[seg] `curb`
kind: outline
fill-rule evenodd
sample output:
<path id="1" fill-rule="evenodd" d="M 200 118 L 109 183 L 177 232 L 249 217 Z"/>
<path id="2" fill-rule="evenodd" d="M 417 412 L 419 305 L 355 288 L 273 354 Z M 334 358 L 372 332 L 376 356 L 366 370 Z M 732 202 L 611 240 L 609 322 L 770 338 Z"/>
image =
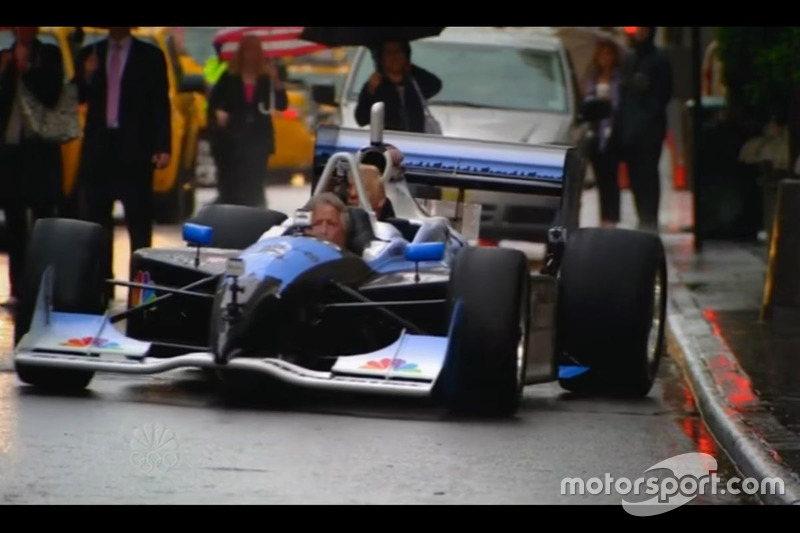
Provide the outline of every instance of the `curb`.
<path id="1" fill-rule="evenodd" d="M 784 481 L 784 493 L 758 495 L 763 503 L 771 505 L 800 505 L 800 477 L 787 468 L 770 453 L 769 445 L 750 428 L 743 417 L 720 389 L 707 363 L 705 354 L 725 358 L 725 370 L 746 377 L 734 354 L 722 338 L 713 336 L 710 324 L 703 317 L 702 310 L 696 305 L 688 288 L 674 280 L 669 286 L 666 329 L 669 351 L 681 368 L 689 384 L 699 410 L 710 431 L 744 477 L 762 480 L 766 478 L 778 478 Z M 701 347 L 698 339 L 699 335 L 714 340 L 713 346 Z"/>

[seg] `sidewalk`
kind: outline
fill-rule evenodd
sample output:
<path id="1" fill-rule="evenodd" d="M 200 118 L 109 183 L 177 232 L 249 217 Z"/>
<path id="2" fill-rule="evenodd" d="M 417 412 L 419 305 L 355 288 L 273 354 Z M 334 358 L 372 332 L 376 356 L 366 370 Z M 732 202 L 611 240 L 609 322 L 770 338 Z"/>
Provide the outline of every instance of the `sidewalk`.
<path id="1" fill-rule="evenodd" d="M 687 234 L 664 235 L 670 266 L 670 306 L 668 322 L 670 351 L 683 369 L 692 388 L 701 412 L 711 432 L 745 475 L 753 478 L 778 477 L 785 481 L 785 495 L 766 498 L 766 503 L 800 503 L 800 396 L 800 313 L 777 313 L 774 321 L 759 323 L 766 271 L 767 246 L 720 242 L 705 243 L 703 252 L 694 253 L 692 236 Z"/>

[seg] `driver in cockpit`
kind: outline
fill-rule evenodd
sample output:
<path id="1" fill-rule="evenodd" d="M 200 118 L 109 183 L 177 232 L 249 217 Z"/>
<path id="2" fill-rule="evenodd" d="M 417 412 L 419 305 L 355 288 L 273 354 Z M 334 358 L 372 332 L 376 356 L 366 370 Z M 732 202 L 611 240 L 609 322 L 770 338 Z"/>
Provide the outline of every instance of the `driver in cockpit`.
<path id="1" fill-rule="evenodd" d="M 369 202 L 379 221 L 385 221 L 396 216 L 391 201 L 387 198 L 385 187 L 381 179 L 381 174 L 379 168 L 373 165 L 361 164 L 359 169 L 367 196 Z M 360 207 L 359 195 L 351 174 L 348 178 L 348 205 L 351 207 Z"/>
<path id="2" fill-rule="evenodd" d="M 346 206 L 338 196 L 328 191 L 314 196 L 306 206 L 306 210 L 311 213 L 310 226 L 307 231 L 307 235 L 332 243 L 343 249 L 347 249 L 347 238 L 350 222 Z"/>

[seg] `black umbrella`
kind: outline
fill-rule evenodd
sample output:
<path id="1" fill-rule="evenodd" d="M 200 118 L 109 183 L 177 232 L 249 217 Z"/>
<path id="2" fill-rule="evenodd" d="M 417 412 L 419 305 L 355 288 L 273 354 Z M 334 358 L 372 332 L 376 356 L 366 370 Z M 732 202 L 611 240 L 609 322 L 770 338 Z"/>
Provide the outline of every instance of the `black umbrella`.
<path id="1" fill-rule="evenodd" d="M 392 40 L 407 41 L 412 41 L 424 38 L 437 36 L 443 31 L 445 27 L 306 27 L 299 38 L 332 47 L 345 46 L 360 46 L 375 47 L 386 41 Z"/>

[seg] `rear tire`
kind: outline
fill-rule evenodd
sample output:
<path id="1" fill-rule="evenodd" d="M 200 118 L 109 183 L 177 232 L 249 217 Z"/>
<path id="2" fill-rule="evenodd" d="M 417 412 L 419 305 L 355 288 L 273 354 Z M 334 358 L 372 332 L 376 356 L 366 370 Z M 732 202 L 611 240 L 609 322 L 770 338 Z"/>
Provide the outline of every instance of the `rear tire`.
<path id="1" fill-rule="evenodd" d="M 254 243 L 267 231 L 274 226 L 282 224 L 287 218 L 285 214 L 270 210 L 252 207 L 235 205 L 213 204 L 203 208 L 189 222 L 213 228 L 212 247 L 239 250 L 243 250 Z"/>
<path id="2" fill-rule="evenodd" d="M 667 291 L 667 275 L 664 246 L 659 236 L 631 230 L 591 228 L 579 230 L 569 235 L 560 273 L 557 333 L 557 347 L 561 365 L 590 367 L 589 371 L 575 378 L 559 380 L 562 387 L 575 393 L 598 393 L 639 397 L 648 395 L 655 380 L 665 347 L 664 338 Z"/>
<path id="3" fill-rule="evenodd" d="M 449 289 L 450 344 L 440 378 L 436 385 L 437 393 L 452 412 L 459 414 L 498 417 L 512 416 L 518 410 L 524 385 L 529 331 L 530 295 L 529 267 L 526 256 L 517 250 L 504 249 L 466 248 L 460 252 L 452 271 Z"/>
<path id="4" fill-rule="evenodd" d="M 42 219 L 36 223 L 27 253 L 24 290 L 15 320 L 15 345 L 19 342 L 30 328 L 43 274 L 49 266 L 53 266 L 53 298 L 52 305 L 54 311 L 90 314 L 104 314 L 108 304 L 105 287 L 105 280 L 108 270 L 108 241 L 106 232 L 101 226 L 83 221 L 63 219 Z M 45 368 L 15 363 L 15 367 L 20 380 L 28 384 L 53 391 L 66 392 L 81 390 L 87 387 L 94 376 L 94 372 Z"/>

